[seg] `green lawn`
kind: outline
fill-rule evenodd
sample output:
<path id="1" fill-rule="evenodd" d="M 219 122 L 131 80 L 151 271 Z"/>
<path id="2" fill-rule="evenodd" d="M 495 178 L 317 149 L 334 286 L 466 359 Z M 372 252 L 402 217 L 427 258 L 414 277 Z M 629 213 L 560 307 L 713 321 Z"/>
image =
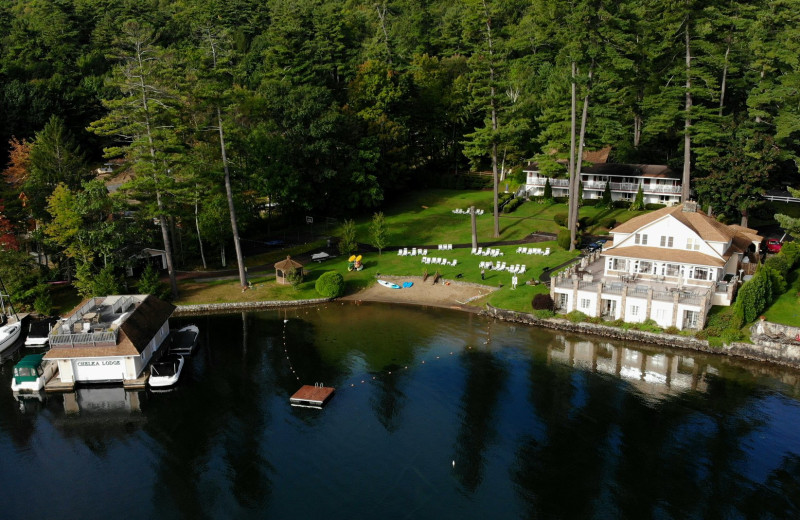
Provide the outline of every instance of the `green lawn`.
<path id="1" fill-rule="evenodd" d="M 388 247 L 395 247 L 449 243 L 471 243 L 470 215 L 451 213 L 456 208 L 467 209 L 471 205 L 484 210 L 484 214 L 477 217 L 477 232 L 481 246 L 495 241 L 492 237 L 493 222 L 492 213 L 492 193 L 488 191 L 429 190 L 409 193 L 402 201 L 384 209 L 389 234 Z M 500 213 L 500 241 L 520 240 L 536 231 L 557 233 L 560 227 L 552 220 L 555 214 L 567 212 L 567 204 L 541 203 L 530 201 L 524 203 L 511 213 Z M 600 221 L 613 217 L 619 224 L 645 212 L 634 212 L 623 209 L 611 209 L 586 206 L 580 209 L 580 216 L 594 217 Z M 370 243 L 369 218 L 356 221 L 357 232 L 356 237 L 359 242 Z M 588 232 L 599 234 L 607 233 L 606 229 L 594 225 Z"/>
<path id="2" fill-rule="evenodd" d="M 765 311 L 764 315 L 768 321 L 791 326 L 800 326 L 800 287 L 800 267 L 789 274 L 789 278 L 788 282 L 789 288 Z"/>

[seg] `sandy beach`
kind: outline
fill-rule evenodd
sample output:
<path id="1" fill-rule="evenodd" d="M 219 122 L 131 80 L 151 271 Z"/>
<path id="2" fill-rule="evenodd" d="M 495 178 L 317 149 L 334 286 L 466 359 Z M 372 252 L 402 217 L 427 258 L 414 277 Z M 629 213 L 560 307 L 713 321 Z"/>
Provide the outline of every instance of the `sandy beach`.
<path id="1" fill-rule="evenodd" d="M 388 288 L 376 283 L 363 291 L 340 299 L 348 301 L 370 301 L 412 304 L 463 309 L 478 312 L 482 307 L 468 304 L 489 294 L 497 289 L 492 287 L 454 281 L 446 282 L 439 281 L 434 285 L 431 277 L 424 283 L 422 277 L 414 276 L 403 277 L 389 276 L 384 276 L 380 278 L 400 285 L 404 282 L 414 282 L 412 287 L 397 289 Z"/>

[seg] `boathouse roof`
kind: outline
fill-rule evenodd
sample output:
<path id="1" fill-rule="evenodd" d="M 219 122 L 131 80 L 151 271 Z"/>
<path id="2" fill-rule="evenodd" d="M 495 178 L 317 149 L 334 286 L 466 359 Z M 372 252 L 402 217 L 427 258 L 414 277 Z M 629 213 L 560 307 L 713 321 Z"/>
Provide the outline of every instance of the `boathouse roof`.
<path id="1" fill-rule="evenodd" d="M 45 359 L 55 359 L 85 357 L 130 356 L 141 354 L 153 338 L 175 310 L 175 306 L 152 295 L 114 295 L 86 300 L 69 314 L 65 319 L 54 327 L 50 335 L 51 350 L 46 354 Z"/>

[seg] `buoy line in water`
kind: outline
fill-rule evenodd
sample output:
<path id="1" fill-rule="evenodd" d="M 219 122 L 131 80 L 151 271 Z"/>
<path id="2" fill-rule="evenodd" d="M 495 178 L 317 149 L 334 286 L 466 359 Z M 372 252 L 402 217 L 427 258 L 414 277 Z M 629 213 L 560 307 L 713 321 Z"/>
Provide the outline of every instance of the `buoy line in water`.
<path id="1" fill-rule="evenodd" d="M 379 376 L 390 376 L 401 370 L 408 370 L 410 365 L 405 365 L 398 370 L 386 370 L 380 371 L 375 374 L 369 379 L 363 379 L 356 383 L 351 383 L 343 388 L 357 388 L 357 384 L 366 384 L 367 382 L 377 380 Z M 283 335 L 283 344 L 285 356 L 290 370 L 299 383 L 301 379 L 297 373 L 290 359 L 286 338 L 286 325 L 289 320 L 284 318 Z M 487 338 L 482 344 L 487 345 L 491 342 L 491 329 L 492 321 L 488 323 Z M 424 359 L 419 361 L 418 365 L 425 365 L 428 360 Z M 463 350 L 467 351 L 473 348 L 467 344 Z M 433 361 L 441 359 L 442 355 L 437 355 Z M 450 351 L 449 356 L 455 355 L 455 351 Z"/>

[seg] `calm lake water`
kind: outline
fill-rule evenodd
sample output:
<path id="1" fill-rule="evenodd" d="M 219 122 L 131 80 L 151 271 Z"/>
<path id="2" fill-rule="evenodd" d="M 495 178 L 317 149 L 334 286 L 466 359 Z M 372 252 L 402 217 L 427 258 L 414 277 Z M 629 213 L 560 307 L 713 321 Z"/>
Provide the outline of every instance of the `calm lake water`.
<path id="1" fill-rule="evenodd" d="M 441 519 L 740 518 L 800 518 L 800 372 L 737 362 L 516 326 L 454 311 L 373 304 L 332 304 L 320 307 L 174 320 L 173 326 L 190 322 L 201 326 L 201 345 L 173 392 L 126 392 L 119 388 L 85 388 L 73 393 L 17 402 L 8 388 L 14 359 L 3 362 L 0 378 L 0 479 L 3 518 L 111 518 Z M 322 410 L 291 408 L 287 399 L 302 385 L 318 382 L 338 388 L 333 400 Z"/>

